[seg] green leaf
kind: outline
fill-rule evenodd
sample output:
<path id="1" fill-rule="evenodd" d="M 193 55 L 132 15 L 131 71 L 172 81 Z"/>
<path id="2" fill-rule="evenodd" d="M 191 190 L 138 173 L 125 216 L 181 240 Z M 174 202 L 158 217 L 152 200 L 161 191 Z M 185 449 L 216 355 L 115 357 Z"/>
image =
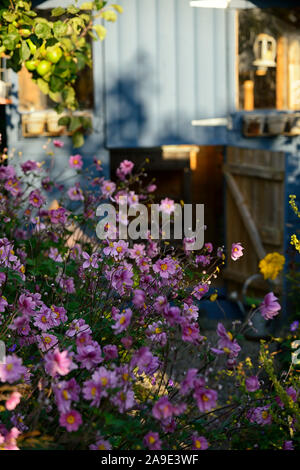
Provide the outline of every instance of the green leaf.
<path id="1" fill-rule="evenodd" d="M 84 54 L 80 53 L 76 53 L 77 63 L 77 67 L 78 71 L 82 70 L 82 68 L 83 70 L 86 64 L 86 59 Z"/>
<path id="2" fill-rule="evenodd" d="M 107 2 L 100 0 L 95 0 L 95 5 L 97 10 L 101 10 L 106 4 Z"/>
<path id="3" fill-rule="evenodd" d="M 18 42 L 20 38 L 21 37 L 17 34 L 13 33 L 3 36 L 2 42 L 6 49 L 10 50 L 14 50 L 16 45 Z"/>
<path id="4" fill-rule="evenodd" d="M 64 36 L 67 34 L 68 27 L 67 24 L 66 24 L 61 21 L 58 21 L 54 23 L 53 28 L 53 32 L 55 37 L 59 37 Z"/>
<path id="5" fill-rule="evenodd" d="M 37 37 L 43 39 L 47 39 L 51 37 L 51 29 L 49 25 L 43 22 L 44 23 L 38 23 L 35 28 L 35 33 Z"/>
<path id="6" fill-rule="evenodd" d="M 63 79 L 57 76 L 53 75 L 52 75 L 50 79 L 50 84 L 49 82 L 50 88 L 50 90 L 55 93 L 61 91 L 64 85 L 64 83 Z"/>
<path id="7" fill-rule="evenodd" d="M 11 23 L 17 19 L 17 14 L 13 12 L 8 11 L 4 11 L 3 16 L 2 14 L 3 20 L 4 18 L 7 22 Z"/>
<path id="8" fill-rule="evenodd" d="M 57 92 L 55 92 L 55 93 L 50 90 L 49 91 L 49 97 L 52 98 L 50 99 L 56 103 L 60 103 L 61 99 L 61 93 Z"/>
<path id="9" fill-rule="evenodd" d="M 119 13 L 123 13 L 123 7 L 119 5 L 115 4 L 110 5 Z"/>
<path id="10" fill-rule="evenodd" d="M 75 132 L 72 137 L 73 146 L 74 148 L 78 148 L 82 146 L 83 146 L 84 142 L 84 137 L 82 133 L 78 131 L 79 132 Z"/>
<path id="11" fill-rule="evenodd" d="M 80 10 L 80 9 L 73 5 L 71 5 L 67 7 L 67 12 L 73 15 L 78 13 Z"/>
<path id="12" fill-rule="evenodd" d="M 75 116 L 71 118 L 71 121 L 69 127 L 69 131 L 72 132 L 76 131 L 83 126 L 82 125 L 80 118 L 76 116 Z"/>
<path id="13" fill-rule="evenodd" d="M 107 21 L 114 22 L 117 20 L 117 15 L 115 11 L 111 10 L 103 11 L 101 15 L 103 19 Z"/>
<path id="14" fill-rule="evenodd" d="M 105 39 L 107 32 L 106 28 L 104 26 L 100 25 L 94 25 L 93 28 L 96 32 L 100 40 L 103 41 Z"/>
<path id="15" fill-rule="evenodd" d="M 81 10 L 93 10 L 93 2 L 84 2 L 80 7 Z"/>
<path id="16" fill-rule="evenodd" d="M 59 125 L 64 126 L 68 126 L 71 120 L 71 118 L 67 116 L 64 116 L 60 118 L 58 122 Z"/>
<path id="17" fill-rule="evenodd" d="M 49 86 L 47 82 L 41 78 L 38 78 L 37 81 L 37 83 L 39 87 L 42 92 L 43 93 L 47 95 L 49 92 Z"/>
<path id="18" fill-rule="evenodd" d="M 66 11 L 65 8 L 59 7 L 55 8 L 51 11 L 52 18 L 53 17 L 58 17 L 64 14 L 65 14 Z"/>
<path id="19" fill-rule="evenodd" d="M 21 60 L 25 62 L 26 61 L 27 61 L 31 54 L 30 48 L 29 47 L 26 41 L 22 41 L 21 50 L 20 57 L 21 55 Z"/>

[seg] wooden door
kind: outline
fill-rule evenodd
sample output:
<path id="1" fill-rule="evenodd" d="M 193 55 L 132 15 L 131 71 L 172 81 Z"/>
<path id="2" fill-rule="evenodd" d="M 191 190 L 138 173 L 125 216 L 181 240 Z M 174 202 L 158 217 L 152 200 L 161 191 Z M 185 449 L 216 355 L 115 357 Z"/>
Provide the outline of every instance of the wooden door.
<path id="1" fill-rule="evenodd" d="M 284 224 L 284 153 L 263 150 L 228 147 L 224 173 L 226 184 L 226 244 L 229 250 L 233 242 L 241 242 L 245 249 L 245 256 L 236 262 L 228 258 L 225 273 L 226 277 L 240 283 L 245 281 L 247 277 L 259 272 L 258 263 L 267 253 L 276 251 L 283 254 Z"/>

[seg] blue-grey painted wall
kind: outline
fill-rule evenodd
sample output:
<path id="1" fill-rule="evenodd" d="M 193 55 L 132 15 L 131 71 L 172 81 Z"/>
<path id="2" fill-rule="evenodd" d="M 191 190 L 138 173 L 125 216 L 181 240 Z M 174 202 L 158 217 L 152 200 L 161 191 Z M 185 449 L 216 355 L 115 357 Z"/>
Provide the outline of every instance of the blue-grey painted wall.
<path id="1" fill-rule="evenodd" d="M 191 8 L 188 0 L 120 0 L 119 3 L 125 8 L 117 24 L 109 24 L 107 39 L 105 43 L 105 79 L 107 142 L 108 147 L 142 147 L 181 143 L 226 144 L 226 129 L 222 127 L 199 128 L 191 125 L 193 119 L 224 117 L 235 109 L 235 46 L 236 29 L 235 10 Z"/>

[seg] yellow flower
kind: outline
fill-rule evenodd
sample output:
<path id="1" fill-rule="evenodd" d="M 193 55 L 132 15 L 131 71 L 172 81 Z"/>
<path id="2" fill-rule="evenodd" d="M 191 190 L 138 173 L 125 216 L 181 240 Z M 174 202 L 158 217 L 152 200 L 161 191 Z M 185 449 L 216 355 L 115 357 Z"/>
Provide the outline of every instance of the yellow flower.
<path id="1" fill-rule="evenodd" d="M 300 211 L 297 206 L 296 201 L 296 196 L 294 195 L 289 195 L 289 203 L 295 214 L 300 218 Z"/>
<path id="2" fill-rule="evenodd" d="M 210 299 L 212 302 L 216 300 L 218 296 L 218 295 L 219 294 L 215 293 L 211 295 L 210 298 Z"/>
<path id="3" fill-rule="evenodd" d="M 295 246 L 295 248 L 300 254 L 300 241 L 294 233 L 291 237 L 291 239 L 290 244 Z"/>
<path id="4" fill-rule="evenodd" d="M 268 279 L 275 280 L 279 273 L 283 268 L 285 261 L 285 260 L 284 256 L 276 252 L 272 253 L 269 253 L 259 262 L 259 266 L 260 270 L 264 277 L 264 279 Z"/>

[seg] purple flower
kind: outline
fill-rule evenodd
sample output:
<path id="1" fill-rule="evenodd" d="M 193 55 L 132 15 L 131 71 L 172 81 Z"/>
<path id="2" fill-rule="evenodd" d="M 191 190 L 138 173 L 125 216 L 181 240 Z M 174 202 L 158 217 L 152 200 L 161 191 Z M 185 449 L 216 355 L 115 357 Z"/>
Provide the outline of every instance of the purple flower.
<path id="1" fill-rule="evenodd" d="M 57 139 L 52 141 L 54 142 L 53 143 L 55 147 L 60 148 L 64 147 L 64 142 L 61 141 Z"/>
<path id="2" fill-rule="evenodd" d="M 196 286 L 195 287 L 192 293 L 199 301 L 209 290 L 209 288 L 208 284 L 201 283 Z"/>
<path id="3" fill-rule="evenodd" d="M 155 356 L 154 356 L 148 347 L 141 347 L 133 356 L 131 363 L 132 368 L 138 367 L 138 374 L 142 374 L 143 372 L 148 375 L 152 375 L 156 372 L 160 365 L 159 359 Z"/>
<path id="4" fill-rule="evenodd" d="M 46 352 L 58 344 L 58 340 L 56 336 L 51 334 L 44 333 L 37 337 L 38 341 L 38 345 L 42 352 Z"/>
<path id="5" fill-rule="evenodd" d="M 65 291 L 70 294 L 75 293 L 75 287 L 73 278 L 69 278 L 65 276 L 63 276 L 59 278 L 59 286 Z"/>
<path id="6" fill-rule="evenodd" d="M 39 208 L 45 203 L 45 199 L 41 194 L 39 190 L 38 189 L 33 191 L 32 191 L 29 196 L 29 203 L 33 206 L 37 208 Z"/>
<path id="7" fill-rule="evenodd" d="M 101 190 L 103 194 L 103 196 L 107 198 L 111 196 L 115 190 L 116 188 L 116 184 L 111 181 L 104 181 L 101 186 Z"/>
<path id="8" fill-rule="evenodd" d="M 100 435 L 95 444 L 91 444 L 89 447 L 90 450 L 111 450 L 112 448 L 112 447 L 109 441 L 104 439 L 103 439 Z"/>
<path id="9" fill-rule="evenodd" d="M 96 253 L 92 253 L 94 254 L 90 255 L 86 252 L 82 252 L 82 256 L 85 260 L 82 266 L 83 269 L 86 269 L 92 267 L 96 269 L 98 268 L 98 254 Z"/>
<path id="10" fill-rule="evenodd" d="M 26 369 L 22 364 L 22 359 L 18 357 L 15 355 L 8 355 L 10 356 L 6 356 L 5 364 L 0 364 L 0 378 L 1 382 L 7 382 L 11 384 L 17 381 L 21 380 L 22 376 L 26 373 Z"/>
<path id="11" fill-rule="evenodd" d="M 292 332 L 296 331 L 299 327 L 299 321 L 295 320 L 297 321 L 292 322 L 290 326 L 290 331 Z"/>
<path id="12" fill-rule="evenodd" d="M 183 404 L 176 406 L 172 405 L 167 396 L 163 396 L 157 400 L 152 409 L 152 414 L 154 418 L 163 421 L 183 413 L 187 405 Z"/>
<path id="13" fill-rule="evenodd" d="M 54 326 L 53 315 L 53 314 L 52 310 L 46 307 L 39 312 L 35 314 L 34 321 L 34 325 L 43 331 L 46 331 L 50 329 Z"/>
<path id="14" fill-rule="evenodd" d="M 77 336 L 82 333 L 86 333 L 91 334 L 92 331 L 91 330 L 88 324 L 86 324 L 84 320 L 80 318 L 72 321 L 69 328 L 66 333 L 66 336 L 71 337 L 77 335 Z"/>
<path id="15" fill-rule="evenodd" d="M 217 333 L 220 339 L 219 338 L 218 344 L 218 348 L 226 353 L 231 357 L 237 357 L 241 349 L 241 348 L 231 333 L 232 332 L 227 331 L 222 323 L 218 323 L 217 329 Z"/>
<path id="16" fill-rule="evenodd" d="M 163 312 L 164 316 L 170 325 L 173 326 L 180 323 L 181 321 L 181 311 L 179 307 L 175 306 L 170 306 L 168 303 L 166 307 L 165 307 Z"/>
<path id="17" fill-rule="evenodd" d="M 15 178 L 16 174 L 14 167 L 10 165 L 4 166 L 5 165 L 1 165 L 0 168 L 0 180 L 12 179 Z"/>
<path id="18" fill-rule="evenodd" d="M 162 278 L 168 279 L 171 275 L 175 274 L 176 270 L 175 263 L 171 258 L 167 257 L 163 259 L 159 259 L 153 266 L 153 268 L 154 272 L 159 273 Z"/>
<path id="19" fill-rule="evenodd" d="M 20 180 L 16 179 L 18 178 L 13 178 L 7 180 L 4 186 L 6 190 L 10 192 L 12 196 L 16 197 L 16 196 L 20 195 L 21 191 L 21 185 Z"/>
<path id="20" fill-rule="evenodd" d="M 216 407 L 217 397 L 218 395 L 216 391 L 211 389 L 208 389 L 200 387 L 196 387 L 195 391 L 193 395 L 197 403 L 198 408 L 202 412 L 206 412 L 210 411 L 214 408 Z"/>
<path id="21" fill-rule="evenodd" d="M 164 332 L 162 328 L 165 325 L 160 321 L 154 323 L 149 325 L 146 331 L 146 335 L 148 336 L 151 341 L 159 343 L 161 346 L 165 346 L 167 342 L 167 336 L 166 332 Z"/>
<path id="22" fill-rule="evenodd" d="M 4 296 L 0 296 L 0 312 L 4 312 L 6 307 L 7 307 L 8 303 L 5 297 Z"/>
<path id="23" fill-rule="evenodd" d="M 174 201 L 168 198 L 164 198 L 166 199 L 161 200 L 160 206 L 159 207 L 161 212 L 168 214 L 169 214 L 173 213 L 175 209 L 175 205 Z"/>
<path id="24" fill-rule="evenodd" d="M 38 169 L 39 169 L 39 164 L 38 166 L 37 162 L 30 160 L 27 161 L 20 165 L 22 169 L 25 174 L 30 171 L 32 171 Z"/>
<path id="25" fill-rule="evenodd" d="M 68 319 L 66 312 L 67 311 L 63 308 L 65 307 L 58 307 L 53 305 L 52 304 L 51 309 L 53 313 L 52 316 L 52 320 L 53 326 L 58 326 L 62 323 L 65 323 Z"/>
<path id="26" fill-rule="evenodd" d="M 134 163 L 128 160 L 123 160 L 125 161 L 122 161 L 119 167 L 116 172 L 117 176 L 123 181 L 125 178 L 125 176 L 131 173 L 134 166 Z"/>
<path id="27" fill-rule="evenodd" d="M 135 307 L 139 308 L 144 306 L 145 302 L 145 300 L 146 296 L 144 291 L 140 289 L 136 289 L 135 291 L 134 289 L 134 296 L 132 301 L 135 306 Z"/>
<path id="28" fill-rule="evenodd" d="M 198 323 L 194 322 L 195 323 L 191 323 L 187 321 L 185 321 L 181 324 L 182 332 L 182 340 L 186 342 L 189 342 L 194 344 L 198 344 L 201 339 L 203 339 L 204 338 L 200 336 L 199 327 Z"/>
<path id="29" fill-rule="evenodd" d="M 272 319 L 277 315 L 278 315 L 281 308 L 280 304 L 276 301 L 278 300 L 272 291 L 265 296 L 263 301 L 259 307 L 259 309 L 263 317 L 267 320 Z"/>
<path id="30" fill-rule="evenodd" d="M 67 213 L 66 209 L 65 209 L 61 207 L 60 208 L 51 210 L 48 212 L 50 219 L 51 223 L 56 224 L 60 223 L 64 225 L 67 219 L 66 213 Z"/>
<path id="31" fill-rule="evenodd" d="M 83 165 L 82 156 L 79 154 L 77 154 L 73 156 L 70 156 L 69 161 L 69 166 L 72 168 L 80 170 L 81 169 Z"/>
<path id="32" fill-rule="evenodd" d="M 83 383 L 83 387 L 82 392 L 83 392 L 83 396 L 86 400 L 91 401 L 91 405 L 93 406 L 97 406 L 98 407 L 100 403 L 102 395 L 102 389 L 100 383 L 98 383 L 93 380 L 88 380 Z"/>
<path id="33" fill-rule="evenodd" d="M 145 446 L 149 448 L 149 450 L 161 450 L 161 447 L 162 443 L 157 432 L 155 432 L 149 431 L 144 437 L 143 441 Z"/>
<path id="34" fill-rule="evenodd" d="M 198 371 L 197 369 L 193 368 L 189 369 L 188 370 L 185 377 L 181 383 L 180 392 L 181 395 L 185 395 L 189 393 L 194 387 L 195 381 Z M 203 387 L 205 383 L 203 379 L 203 385 L 202 383 Z M 199 380 L 198 383 L 199 385 Z"/>
<path id="35" fill-rule="evenodd" d="M 132 249 L 129 250 L 130 259 L 131 258 L 137 260 L 137 259 L 145 257 L 145 245 L 143 244 L 134 244 Z"/>
<path id="36" fill-rule="evenodd" d="M 267 425 L 272 423 L 272 418 L 270 413 L 269 412 L 270 405 L 266 405 L 266 406 L 254 408 L 250 409 L 247 414 L 247 418 L 248 418 L 250 422 L 259 424 L 260 425 Z"/>
<path id="37" fill-rule="evenodd" d="M 118 350 L 116 345 L 109 344 L 103 347 L 103 351 L 105 356 L 105 360 L 109 360 L 114 359 L 118 357 Z"/>
<path id="38" fill-rule="evenodd" d="M 103 361 L 103 359 L 101 349 L 99 345 L 96 341 L 92 341 L 94 342 L 78 347 L 78 353 L 76 357 L 76 358 L 81 364 L 81 368 L 85 368 L 88 370 L 90 370 L 97 366 L 97 365 Z"/>
<path id="39" fill-rule="evenodd" d="M 111 400 L 114 405 L 118 406 L 119 412 L 122 413 L 130 409 L 135 405 L 134 393 L 131 389 L 126 391 L 121 391 L 116 394 Z"/>
<path id="40" fill-rule="evenodd" d="M 297 391 L 291 386 L 285 390 L 286 392 L 295 403 L 297 400 Z M 279 406 L 282 408 L 284 407 L 284 405 L 280 398 L 277 396 L 275 399 Z"/>
<path id="41" fill-rule="evenodd" d="M 283 445 L 283 450 L 294 450 L 293 441 L 285 441 Z"/>
<path id="42" fill-rule="evenodd" d="M 76 368 L 75 364 L 72 361 L 68 356 L 68 352 L 67 350 L 60 352 L 58 348 L 53 351 L 49 351 L 45 356 L 45 372 L 52 376 L 50 377 L 54 377 L 58 374 L 62 376 L 67 375 L 72 369 Z"/>
<path id="43" fill-rule="evenodd" d="M 53 247 L 50 247 L 49 254 L 49 258 L 57 262 L 63 262 L 62 256 L 59 253 L 58 249 Z"/>
<path id="44" fill-rule="evenodd" d="M 58 409 L 61 413 L 67 413 L 71 408 L 72 401 L 79 402 L 80 387 L 76 381 L 74 377 L 68 381 L 63 381 L 59 382 L 53 386 L 56 401 Z"/>
<path id="45" fill-rule="evenodd" d="M 260 387 L 260 384 L 258 379 L 257 376 L 249 376 L 245 381 L 246 388 L 248 392 L 253 392 L 257 391 Z"/>
<path id="46" fill-rule="evenodd" d="M 32 315 L 34 314 L 34 310 L 36 307 L 36 303 L 33 299 L 32 296 L 25 294 L 21 294 L 18 301 L 19 309 L 23 314 L 28 315 Z"/>
<path id="47" fill-rule="evenodd" d="M 78 411 L 71 409 L 73 410 L 70 410 L 66 413 L 62 413 L 59 420 L 59 424 L 67 429 L 68 432 L 77 431 L 82 423 L 82 419 L 81 415 Z"/>
<path id="48" fill-rule="evenodd" d="M 114 318 L 116 322 L 111 328 L 115 330 L 115 334 L 118 334 L 127 329 L 130 323 L 132 315 L 132 310 L 129 308 L 123 310 L 120 314 L 116 314 Z"/>
<path id="49" fill-rule="evenodd" d="M 70 199 L 76 201 L 80 200 L 84 200 L 83 192 L 79 186 L 79 184 L 74 185 L 76 186 L 70 188 L 67 193 Z"/>
<path id="50" fill-rule="evenodd" d="M 243 248 L 240 242 L 236 243 L 233 243 L 231 249 L 231 259 L 235 261 L 241 257 L 243 256 L 243 252 L 244 246 Z"/>
<path id="51" fill-rule="evenodd" d="M 206 450 L 208 447 L 208 443 L 205 437 L 201 436 L 200 437 L 197 433 L 195 434 L 194 434 L 192 438 L 193 444 L 193 450 Z"/>

